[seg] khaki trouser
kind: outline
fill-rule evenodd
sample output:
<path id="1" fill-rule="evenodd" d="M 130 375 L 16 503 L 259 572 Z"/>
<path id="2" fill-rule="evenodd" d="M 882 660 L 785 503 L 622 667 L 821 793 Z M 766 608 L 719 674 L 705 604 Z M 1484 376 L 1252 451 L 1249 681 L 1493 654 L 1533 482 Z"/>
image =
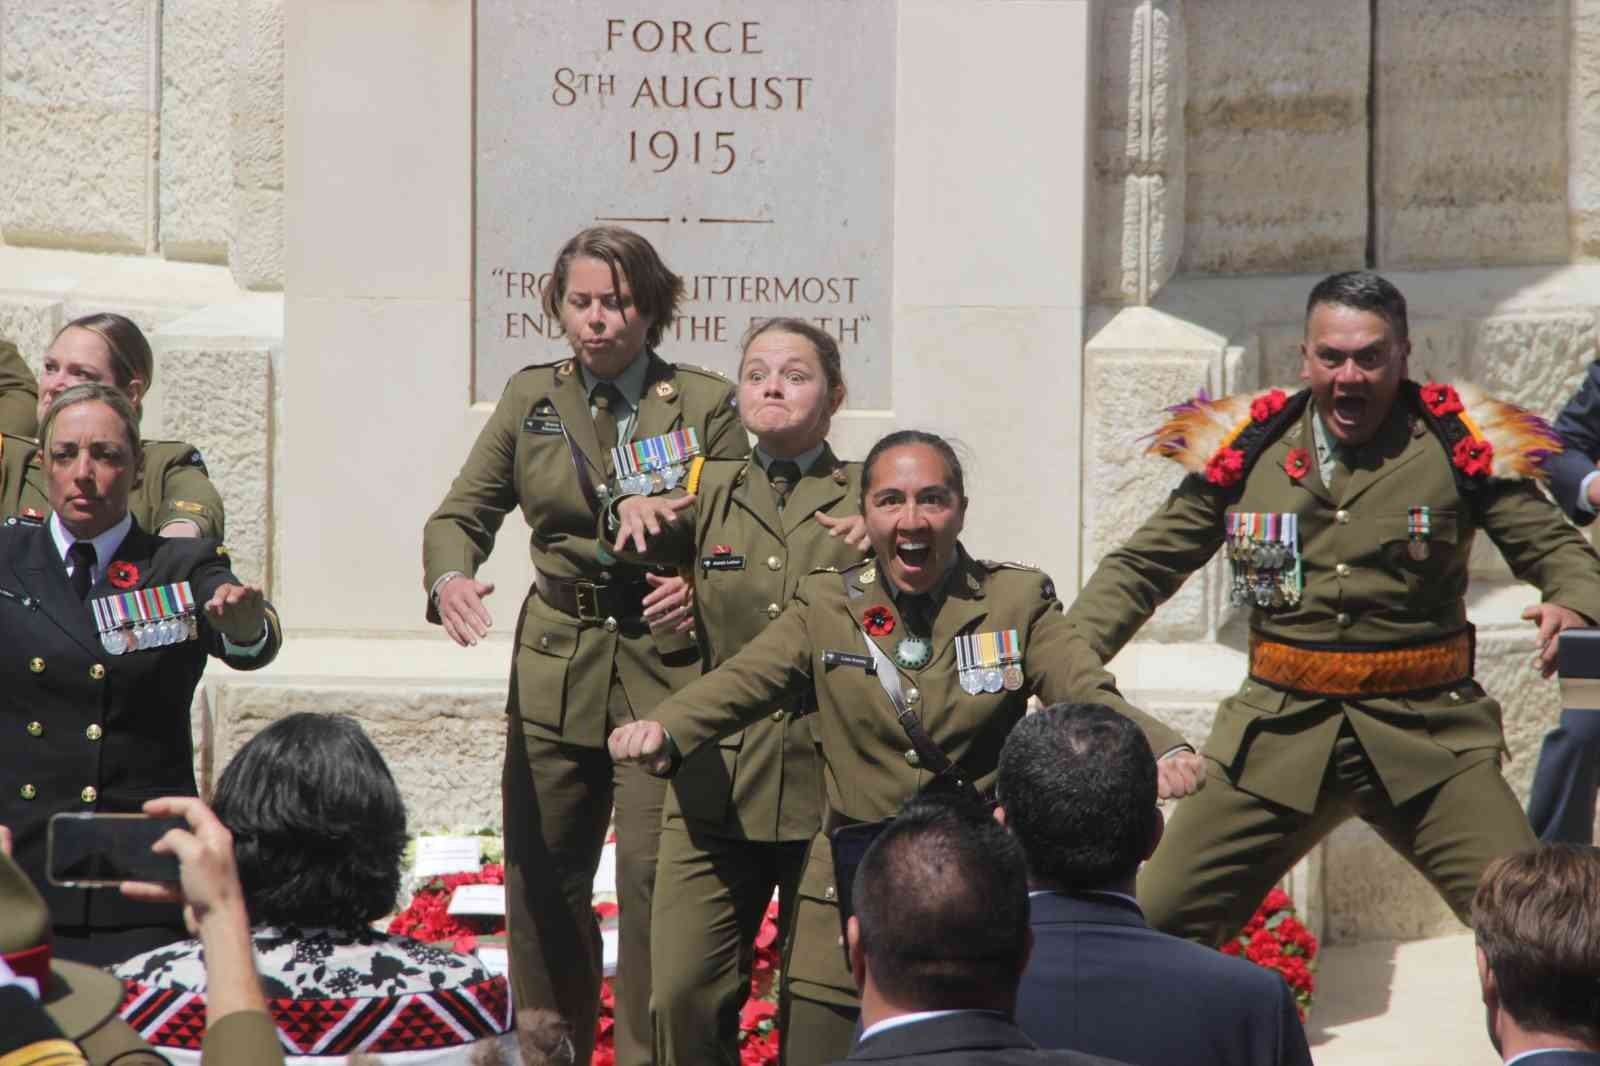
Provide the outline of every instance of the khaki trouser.
<path id="1" fill-rule="evenodd" d="M 606 750 L 569 745 L 527 729 L 515 715 L 510 718 L 503 784 L 507 901 L 511 978 L 516 1006 L 552 1009 L 571 1025 L 577 1064 L 588 1064 L 592 1055 L 602 969 L 601 935 L 592 911 L 592 885 L 614 805 L 620 937 L 615 994 L 615 1041 L 617 1066 L 647 1066 L 652 1062 L 650 1013 L 650 920 L 657 848 L 666 783 L 636 766 L 614 766 Z M 634 718 L 620 682 L 613 676 L 608 697 L 608 719 L 612 728 Z"/>
<path id="2" fill-rule="evenodd" d="M 1330 756 L 1315 811 L 1309 814 L 1285 807 L 1240 790 L 1213 760 L 1204 789 L 1180 802 L 1159 848 L 1138 877 L 1138 898 L 1152 927 L 1216 947 L 1238 932 L 1273 885 L 1336 826 L 1352 817 L 1361 817 L 1431 882 L 1462 921 L 1468 922 L 1471 900 L 1483 870 L 1492 859 L 1537 844 L 1523 810 L 1501 775 L 1493 750 L 1468 751 L 1461 754 L 1462 771 L 1400 805 L 1392 805 L 1366 753 L 1347 722 L 1341 729 Z"/>
<path id="3" fill-rule="evenodd" d="M 651 944 L 657 1066 L 739 1066 L 739 1019 L 751 984 L 754 944 L 775 887 L 780 893 L 780 942 L 785 944 L 808 841 L 756 841 L 723 837 L 700 830 L 680 819 L 671 819 L 661 833 Z M 789 1029 L 778 1019 L 786 1038 Z"/>

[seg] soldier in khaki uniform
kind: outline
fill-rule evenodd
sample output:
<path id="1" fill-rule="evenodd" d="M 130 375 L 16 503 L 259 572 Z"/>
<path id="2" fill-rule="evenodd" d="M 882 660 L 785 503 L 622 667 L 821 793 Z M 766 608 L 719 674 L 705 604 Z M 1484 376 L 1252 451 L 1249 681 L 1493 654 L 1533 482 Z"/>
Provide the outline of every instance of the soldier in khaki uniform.
<path id="1" fill-rule="evenodd" d="M 68 386 L 93 381 L 116 387 L 138 410 L 153 381 L 154 367 L 150 345 L 136 324 L 121 315 L 102 313 L 81 317 L 61 328 L 45 356 L 35 415 L 41 423 L 51 402 Z M 146 462 L 132 490 L 128 508 L 143 529 L 166 536 L 226 537 L 224 507 L 198 449 L 182 441 L 142 441 Z M 0 435 L 0 517 L 15 515 L 41 517 L 49 513 L 46 483 L 37 442 L 7 431 Z M 0 346 L 0 384 L 5 380 L 4 346 Z"/>
<path id="2" fill-rule="evenodd" d="M 744 339 L 738 386 L 740 417 L 757 444 L 750 461 L 705 461 L 691 475 L 687 498 L 630 496 L 616 506 L 622 520 L 614 548 L 623 556 L 647 539 L 643 559 L 694 568 L 694 619 L 707 669 L 719 666 L 768 626 L 812 568 L 849 565 L 861 559 L 866 544 L 859 514 L 860 464 L 836 459 L 825 439 L 845 392 L 839 348 L 831 336 L 800 320 L 779 318 L 764 323 Z M 739 1017 L 750 987 L 752 946 L 775 888 L 781 893 L 780 922 L 790 926 L 807 845 L 821 826 L 821 771 L 811 730 L 801 716 L 807 692 L 795 691 L 769 705 L 765 717 L 695 754 L 671 780 L 657 871 L 651 946 L 657 1066 L 738 1066 Z"/>
<path id="3" fill-rule="evenodd" d="M 24 437 L 33 437 L 37 430 L 36 408 L 38 397 L 37 382 L 15 345 L 8 341 L 0 340 L 0 433 Z"/>
<path id="4" fill-rule="evenodd" d="M 1464 604 L 1471 544 L 1480 527 L 1492 538 L 1517 576 L 1540 587 L 1544 602 L 1523 615 L 1537 623 L 1548 672 L 1558 630 L 1600 617 L 1600 559 L 1538 490 L 1538 459 L 1556 444 L 1541 420 L 1466 386 L 1418 385 L 1405 379 L 1408 348 L 1404 298 L 1387 281 L 1369 273 L 1332 275 L 1311 292 L 1303 352 L 1309 389 L 1290 398 L 1280 391 L 1181 405 L 1155 436 L 1154 451 L 1175 458 L 1192 471 L 1160 510 L 1098 567 L 1067 615 L 1105 662 L 1185 579 L 1223 546 L 1232 560 L 1234 599 L 1251 606 L 1250 677 L 1220 706 L 1204 753 L 1214 763 L 1206 791 L 1179 807 L 1138 888 L 1151 925 L 1214 945 L 1239 928 L 1274 882 L 1341 821 L 1364 818 L 1434 884 L 1464 922 L 1481 869 L 1494 857 L 1535 843 L 1523 812 L 1498 771 L 1504 747 L 1499 707 L 1472 678 L 1473 636 Z"/>
<path id="5" fill-rule="evenodd" d="M 596 533 L 603 497 L 618 473 L 610 446 L 693 429 L 705 456 L 735 458 L 748 453 L 725 378 L 664 362 L 651 350 L 674 315 L 683 287 L 642 237 L 622 229 L 584 230 L 560 251 L 544 298 L 548 314 L 561 320 L 576 357 L 558 364 L 530 367 L 514 375 L 447 495 L 424 528 L 424 587 L 431 595 L 427 615 L 463 645 L 484 637 L 491 619 L 481 600 L 493 590 L 473 576 L 488 554 L 504 514 L 519 505 L 530 528 L 536 579 L 520 610 L 508 701 L 509 728 L 503 788 L 511 974 L 518 1006 L 554 1009 L 570 1024 L 578 1062 L 590 1061 L 601 976 L 601 938 L 590 909 L 592 884 L 615 800 L 621 930 L 616 992 L 616 1062 L 633 1065 L 651 1060 L 649 918 L 664 785 L 636 768 L 613 766 L 603 746 L 609 729 L 650 712 L 666 694 L 699 674 L 699 656 L 692 639 L 664 628 L 653 633 L 642 616 L 651 588 L 645 568 L 616 560 Z M 663 612 L 673 605 L 657 598 L 651 608 Z"/>
<path id="6" fill-rule="evenodd" d="M 1105 703 L 1140 722 L 1160 759 L 1161 794 L 1175 797 L 1199 788 L 1204 765 L 1177 733 L 1125 702 L 1085 641 L 1066 623 L 1049 577 L 1029 567 L 975 560 L 958 543 L 966 506 L 959 463 L 942 438 L 904 430 L 878 441 L 864 463 L 862 508 L 875 558 L 840 572 L 821 571 L 806 577 L 780 618 L 724 664 L 658 706 L 652 720 L 633 723 L 611 734 L 612 755 L 669 774 L 708 743 L 757 721 L 788 692 L 810 684 L 818 704 L 813 724 L 822 749 L 826 795 L 824 830 L 891 817 L 908 798 L 936 781 L 896 714 L 901 701 L 955 768 L 941 778 L 958 777 L 983 791 L 992 788 L 1002 744 L 1033 693 L 1046 701 L 1077 700 Z M 791 1066 L 804 1066 L 845 1057 L 854 1031 L 859 1001 L 842 949 L 832 859 L 825 833 L 812 840 L 799 891 L 800 903 L 784 969 L 787 1024 L 785 1060 Z"/>

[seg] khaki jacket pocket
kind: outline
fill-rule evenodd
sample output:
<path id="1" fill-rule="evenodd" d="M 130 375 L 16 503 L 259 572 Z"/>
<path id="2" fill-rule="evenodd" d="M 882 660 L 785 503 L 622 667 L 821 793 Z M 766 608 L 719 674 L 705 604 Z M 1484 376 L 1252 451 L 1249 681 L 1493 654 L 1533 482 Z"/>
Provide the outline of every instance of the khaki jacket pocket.
<path id="1" fill-rule="evenodd" d="M 1223 700 L 1217 711 L 1211 732 L 1204 747 L 1203 754 L 1232 769 L 1246 743 L 1253 724 L 1264 717 L 1275 715 L 1281 711 L 1287 698 L 1286 693 L 1253 680 L 1247 680 L 1235 694 Z"/>
<path id="2" fill-rule="evenodd" d="M 1410 698 L 1399 701 L 1411 710 L 1421 714 L 1431 739 L 1447 749 L 1456 753 L 1485 748 L 1503 749 L 1502 712 L 1499 703 L 1488 695 L 1476 682 L 1468 680 L 1437 693 L 1430 694 L 1426 699 Z"/>
<path id="3" fill-rule="evenodd" d="M 524 720 L 555 730 L 561 730 L 566 700 L 569 667 L 578 645 L 578 626 L 552 621 L 533 610 L 525 616 L 520 645 L 516 653 L 514 693 L 518 712 Z"/>

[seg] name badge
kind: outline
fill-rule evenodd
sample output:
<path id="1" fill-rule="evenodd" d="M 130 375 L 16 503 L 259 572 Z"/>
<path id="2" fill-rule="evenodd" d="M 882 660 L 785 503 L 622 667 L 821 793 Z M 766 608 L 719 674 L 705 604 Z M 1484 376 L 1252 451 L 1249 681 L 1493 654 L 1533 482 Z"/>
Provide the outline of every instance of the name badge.
<path id="1" fill-rule="evenodd" d="M 746 565 L 746 557 L 742 555 L 716 555 L 712 556 L 702 557 L 701 564 L 704 571 L 721 570 L 743 570 Z"/>
<path id="2" fill-rule="evenodd" d="M 562 423 L 558 417 L 549 417 L 529 416 L 523 420 L 522 431 L 526 433 L 553 434 L 560 434 L 562 430 Z"/>
<path id="3" fill-rule="evenodd" d="M 862 668 L 869 674 L 876 674 L 877 670 L 875 661 L 871 656 L 839 651 L 828 650 L 823 652 L 822 659 L 823 664 L 828 667 L 844 665 Z"/>

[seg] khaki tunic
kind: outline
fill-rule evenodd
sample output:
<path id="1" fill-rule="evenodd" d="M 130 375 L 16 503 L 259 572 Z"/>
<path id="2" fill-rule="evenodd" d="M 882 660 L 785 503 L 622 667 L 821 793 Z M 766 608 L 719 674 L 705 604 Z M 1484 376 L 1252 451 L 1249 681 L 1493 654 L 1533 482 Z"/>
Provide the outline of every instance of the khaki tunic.
<path id="1" fill-rule="evenodd" d="M 875 677 L 859 666 L 824 663 L 825 651 L 866 654 L 864 612 L 880 607 L 897 620 L 894 633 L 871 638 L 891 661 L 904 628 L 870 560 L 840 573 L 820 572 L 806 578 L 779 619 L 724 664 L 663 702 L 654 713 L 688 762 L 701 747 L 759 720 L 773 703 L 795 687 L 813 686 L 818 707 L 813 721 L 822 748 L 827 804 L 846 818 L 869 822 L 891 816 L 933 778 L 917 764 L 890 700 Z M 935 743 L 982 789 L 993 788 L 1001 745 L 1035 693 L 1047 703 L 1071 700 L 1103 702 L 1139 722 L 1157 755 L 1185 743 L 1175 731 L 1126 703 L 1091 648 L 1066 622 L 1049 577 L 1028 567 L 974 560 L 962 550 L 932 627 L 933 656 L 924 668 L 899 670 L 903 692 Z M 839 926 L 827 838 L 814 838 L 801 886 L 795 935 L 786 974 L 796 996 L 849 1006 L 858 998 L 838 944 Z M 954 637 L 1015 628 L 1022 644 L 1024 683 L 1019 690 L 969 695 L 959 687 Z"/>
<path id="2" fill-rule="evenodd" d="M 1190 475 L 1142 527 L 1103 560 L 1066 615 L 1103 660 L 1109 660 L 1167 598 L 1222 545 L 1227 512 L 1297 514 L 1305 586 L 1298 606 L 1250 610 L 1251 627 L 1269 638 L 1331 645 L 1396 644 L 1444 638 L 1465 626 L 1469 555 L 1477 530 L 1488 533 L 1517 577 L 1542 589 L 1544 599 L 1600 620 L 1600 558 L 1531 481 L 1486 479 L 1471 497 L 1461 495 L 1445 448 L 1401 396 L 1376 437 L 1357 452 L 1353 470 L 1340 465 L 1334 492 L 1324 485 L 1314 462 L 1299 482 L 1289 476 L 1284 465 L 1292 447 L 1314 453 L 1311 403 L 1280 439 L 1266 447 L 1242 484 L 1226 491 Z M 1499 706 L 1472 680 L 1419 696 L 1344 700 L 1297 694 L 1249 680 L 1220 706 L 1204 753 L 1220 762 L 1243 790 L 1302 812 L 1313 811 L 1336 736 L 1347 718 L 1396 805 L 1503 750 Z M 1417 561 L 1408 552 L 1408 510 L 1430 507 L 1431 530 L 1427 558 Z"/>
<path id="3" fill-rule="evenodd" d="M 0 433 L 31 438 L 37 431 L 36 411 L 38 399 L 37 382 L 15 345 L 0 339 Z"/>
<path id="4" fill-rule="evenodd" d="M 130 494 L 129 511 L 142 528 L 156 532 L 169 521 L 186 520 L 196 523 L 201 537 L 220 540 L 225 538 L 225 517 L 222 499 L 209 477 L 200 451 L 188 443 L 172 441 L 144 441 L 145 465 Z M 43 516 L 50 512 L 46 476 L 42 464 L 42 450 L 35 440 L 7 435 L 0 438 L 0 518 L 30 512 Z"/>
<path id="5" fill-rule="evenodd" d="M 646 559 L 694 568 L 696 628 L 707 669 L 718 667 L 768 627 L 794 596 L 802 579 L 816 568 L 853 565 L 863 552 L 832 535 L 813 517 L 818 510 L 838 519 L 859 513 L 861 465 L 839 460 L 826 447 L 793 489 L 781 512 L 765 472 L 756 461 L 710 461 L 702 468 L 694 504 L 650 543 Z M 820 827 L 820 767 L 810 726 L 793 715 L 804 694 L 790 692 L 769 706 L 763 718 L 703 749 L 675 774 L 667 800 L 667 818 L 692 821 L 696 830 L 727 838 L 766 841 L 809 840 Z"/>
<path id="6" fill-rule="evenodd" d="M 572 360 L 526 368 L 513 376 L 443 502 L 426 522 L 423 537 L 425 595 L 450 570 L 473 576 L 489 552 L 505 514 L 518 506 L 531 529 L 530 550 L 535 566 L 552 577 L 602 582 L 638 580 L 644 569 L 625 561 L 601 563 L 596 516 L 585 499 L 566 440 L 569 433 L 597 486 L 607 483 L 612 458 L 601 450 L 584 386 Z M 583 622 L 545 603 L 530 589 L 522 608 L 516 654 L 517 690 L 510 693 L 508 707 L 530 726 L 584 747 L 603 747 L 607 733 L 606 708 L 613 668 L 638 715 L 698 673 L 698 658 L 687 636 L 653 635 L 642 627 L 605 628 L 598 622 Z M 670 364 L 650 352 L 646 385 L 631 435 L 634 441 L 694 426 L 707 456 L 738 459 L 748 454 L 749 444 L 731 403 L 732 385 L 713 372 Z M 439 621 L 431 599 L 426 606 L 428 621 Z"/>

